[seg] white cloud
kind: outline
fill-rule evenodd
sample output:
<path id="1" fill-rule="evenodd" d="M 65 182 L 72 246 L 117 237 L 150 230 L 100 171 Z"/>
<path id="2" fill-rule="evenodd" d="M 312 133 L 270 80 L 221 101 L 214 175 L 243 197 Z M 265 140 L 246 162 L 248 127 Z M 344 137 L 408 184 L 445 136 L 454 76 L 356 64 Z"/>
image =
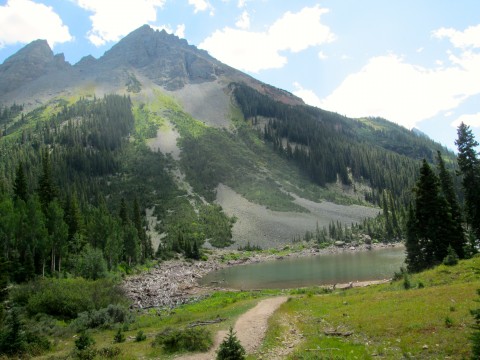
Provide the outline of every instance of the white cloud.
<path id="1" fill-rule="evenodd" d="M 318 54 L 318 58 L 321 60 L 324 60 L 328 58 L 328 57 L 324 52 L 320 51 Z"/>
<path id="2" fill-rule="evenodd" d="M 320 20 L 321 16 L 329 11 L 319 6 L 309 8 L 305 8 L 297 13 L 287 12 L 264 32 L 257 32 L 235 29 L 228 27 L 216 31 L 202 42 L 199 47 L 209 51 L 211 55 L 232 66 L 246 71 L 257 72 L 263 70 L 283 67 L 287 62 L 286 56 L 280 55 L 281 51 L 299 52 L 308 48 L 334 41 L 335 37 L 328 26 L 322 24 Z"/>
<path id="3" fill-rule="evenodd" d="M 235 24 L 238 28 L 246 30 L 247 29 L 250 27 L 250 19 L 249 15 L 247 11 L 244 11 L 241 15 L 238 20 Z"/>
<path id="4" fill-rule="evenodd" d="M 448 38 L 455 47 L 464 49 L 470 47 L 476 48 L 480 48 L 480 24 L 478 25 L 469 27 L 463 31 L 459 31 L 452 28 L 441 28 L 433 32 L 433 36 L 440 39 L 444 38 Z"/>
<path id="5" fill-rule="evenodd" d="M 185 24 L 181 24 L 179 25 L 178 25 L 174 33 L 174 34 L 180 38 L 185 38 Z"/>
<path id="6" fill-rule="evenodd" d="M 431 69 L 406 63 L 402 58 L 393 54 L 373 58 L 358 72 L 350 75 L 327 97 L 321 101 L 321 107 L 330 110 L 337 111 L 352 117 L 371 116 L 380 116 L 410 128 L 414 126 L 419 122 L 455 108 L 464 100 L 470 96 L 480 93 L 480 54 L 475 54 L 471 52 L 465 52 L 458 56 L 450 55 L 450 62 L 449 66 Z"/>
<path id="7" fill-rule="evenodd" d="M 293 94 L 301 98 L 307 104 L 313 106 L 320 107 L 321 103 L 320 99 L 312 90 L 304 89 L 298 82 L 294 82 L 293 85 L 295 89 L 293 92 Z"/>
<path id="8" fill-rule="evenodd" d="M 237 6 L 240 8 L 244 7 L 246 5 L 246 1 L 248 0 L 238 0 Z"/>
<path id="9" fill-rule="evenodd" d="M 188 0 L 189 5 L 192 5 L 194 8 L 194 13 L 202 12 L 208 10 L 210 10 L 210 15 L 214 16 L 213 15 L 214 13 L 214 9 L 213 7 L 208 1 L 204 0 Z"/>
<path id="10" fill-rule="evenodd" d="M 99 46 L 103 45 L 108 42 L 117 41 L 123 36 L 144 24 L 156 21 L 157 17 L 157 9 L 162 8 L 166 0 L 104 0 L 100 1 L 96 0 L 75 0 L 80 7 L 93 13 L 90 17 L 92 23 L 92 27 L 88 33 L 88 38 L 94 45 Z"/>
<path id="11" fill-rule="evenodd" d="M 63 24 L 62 19 L 54 11 L 51 7 L 28 0 L 8 0 L 4 6 L 0 6 L 0 47 L 7 45 L 18 43 L 28 43 L 37 39 L 46 39 L 52 48 L 58 43 L 62 43 L 70 41 L 73 39 L 67 26 Z"/>
<path id="12" fill-rule="evenodd" d="M 466 114 L 462 115 L 450 124 L 454 127 L 457 128 L 462 122 L 466 125 L 468 125 L 471 127 L 479 127 L 480 129 L 480 111 L 479 113 L 473 114 Z"/>
<path id="13" fill-rule="evenodd" d="M 160 31 L 165 30 L 167 33 L 176 35 L 177 36 L 180 38 L 184 38 L 185 36 L 184 31 L 185 33 L 185 24 L 181 24 L 177 25 L 176 31 L 175 29 L 174 31 L 170 24 L 163 24 L 165 25 L 155 26 L 150 26 L 155 30 L 156 30 Z"/>

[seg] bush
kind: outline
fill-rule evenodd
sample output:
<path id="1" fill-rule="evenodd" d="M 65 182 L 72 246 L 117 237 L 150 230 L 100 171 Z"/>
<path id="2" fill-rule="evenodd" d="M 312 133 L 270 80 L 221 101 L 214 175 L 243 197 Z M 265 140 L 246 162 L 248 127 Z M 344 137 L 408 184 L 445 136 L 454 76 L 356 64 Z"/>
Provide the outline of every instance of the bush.
<path id="1" fill-rule="evenodd" d="M 146 340 L 146 336 L 143 332 L 142 330 L 139 330 L 137 334 L 136 335 L 135 340 L 136 342 L 140 342 Z"/>
<path id="2" fill-rule="evenodd" d="M 169 328 L 156 335 L 155 339 L 151 346 L 162 346 L 166 353 L 172 353 L 182 351 L 199 351 L 204 352 L 208 350 L 213 344 L 212 336 L 211 332 L 203 328 L 193 328 L 182 330 Z"/>
<path id="3" fill-rule="evenodd" d="M 114 342 L 117 343 L 121 343 L 126 341 L 125 336 L 122 330 L 122 328 L 119 328 L 117 332 L 114 337 Z"/>
<path id="4" fill-rule="evenodd" d="M 95 342 L 94 340 L 88 332 L 84 331 L 80 334 L 80 335 L 75 341 L 75 348 L 80 351 L 86 350 L 96 343 Z"/>
<path id="5" fill-rule="evenodd" d="M 447 252 L 447 256 L 444 258 L 443 263 L 444 265 L 449 266 L 453 266 L 458 264 L 458 256 L 455 251 L 451 246 L 449 246 Z"/>
<path id="6" fill-rule="evenodd" d="M 407 273 L 406 269 L 404 267 L 400 267 L 400 271 L 398 272 L 394 272 L 394 274 L 392 278 L 393 281 L 397 281 L 402 279 L 404 278 L 404 274 Z"/>
<path id="7" fill-rule="evenodd" d="M 219 349 L 217 353 L 217 360 L 241 360 L 245 359 L 245 350 L 237 338 L 234 332 L 232 327 L 230 327 L 229 332 L 227 336 L 220 345 Z"/>
<path id="8" fill-rule="evenodd" d="M 408 290 L 408 288 L 409 290 L 412 286 L 409 275 L 407 274 L 409 273 L 404 273 L 404 279 L 403 283 L 404 289 Z"/>
<path id="9" fill-rule="evenodd" d="M 96 351 L 96 353 L 100 358 L 105 359 L 105 358 L 108 359 L 118 358 L 118 354 L 119 356 L 121 352 L 121 349 L 117 347 L 111 346 L 113 347 L 105 347 L 100 349 Z"/>
<path id="10" fill-rule="evenodd" d="M 134 315 L 125 307 L 121 305 L 115 305 L 111 304 L 107 307 L 99 310 L 95 310 L 79 313 L 78 318 L 74 321 L 73 325 L 76 329 L 78 331 L 95 328 L 111 328 L 114 324 L 121 323 L 130 323 L 134 321 Z"/>
<path id="11" fill-rule="evenodd" d="M 41 279 L 25 284 L 18 286 L 11 291 L 13 304 L 24 306 L 29 314 L 33 315 L 41 313 L 64 319 L 75 319 L 79 313 L 87 311 L 96 310 L 107 307 L 110 304 L 127 303 L 116 281 L 109 279 L 102 279 L 94 281 L 86 280 L 82 278 L 70 279 L 55 279 Z"/>
<path id="12" fill-rule="evenodd" d="M 80 254 L 76 260 L 74 268 L 74 272 L 76 276 L 80 276 L 86 279 L 95 280 L 106 277 L 107 273 L 107 264 L 104 258 L 102 250 L 97 248 L 94 248 L 87 244 Z"/>
<path id="13" fill-rule="evenodd" d="M 0 333 L 0 354 L 7 354 L 9 355 L 22 353 L 26 351 L 27 343 L 26 341 L 22 322 L 21 322 L 18 310 L 19 309 L 13 308 L 8 315 L 5 322 L 5 327 Z"/>

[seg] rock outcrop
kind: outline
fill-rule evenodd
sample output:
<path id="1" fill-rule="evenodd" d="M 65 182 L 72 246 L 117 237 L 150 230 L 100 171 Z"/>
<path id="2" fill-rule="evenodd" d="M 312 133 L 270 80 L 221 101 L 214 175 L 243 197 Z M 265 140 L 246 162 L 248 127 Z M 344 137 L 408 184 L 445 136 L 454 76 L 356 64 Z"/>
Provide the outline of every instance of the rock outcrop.
<path id="1" fill-rule="evenodd" d="M 27 45 L 0 65 L 0 103 L 16 102 L 18 103 L 27 102 L 37 105 L 63 93 L 71 94 L 84 85 L 88 88 L 92 86 L 105 92 L 126 91 L 129 80 L 136 74 L 139 78 L 169 91 L 178 91 L 189 85 L 203 84 L 207 82 L 217 82 L 223 92 L 228 93 L 227 85 L 232 82 L 243 82 L 270 96 L 275 99 L 290 104 L 304 104 L 301 99 L 287 92 L 263 83 L 213 58 L 205 51 L 197 48 L 186 41 L 164 31 L 155 30 L 146 24 L 131 33 L 117 43 L 101 57 L 97 59 L 89 55 L 84 57 L 73 66 L 66 62 L 63 54 L 54 55 L 46 40 L 37 40 Z"/>
<path id="2" fill-rule="evenodd" d="M 63 54 L 54 55 L 46 40 L 37 40 L 29 44 L 7 59 L 0 67 L 0 95 L 13 91 L 47 74 L 68 70 L 71 66 L 65 59 Z"/>

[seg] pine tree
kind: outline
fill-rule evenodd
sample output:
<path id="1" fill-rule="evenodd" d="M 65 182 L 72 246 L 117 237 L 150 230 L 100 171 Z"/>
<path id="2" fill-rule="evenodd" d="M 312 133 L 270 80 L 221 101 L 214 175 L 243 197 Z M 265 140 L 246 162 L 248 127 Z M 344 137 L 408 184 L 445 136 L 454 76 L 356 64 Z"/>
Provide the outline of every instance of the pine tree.
<path id="1" fill-rule="evenodd" d="M 120 205 L 119 216 L 122 222 L 122 225 L 126 225 L 129 223 L 129 219 L 128 214 L 126 203 L 124 198 L 122 198 L 121 201 Z"/>
<path id="2" fill-rule="evenodd" d="M 406 244 L 405 242 L 406 250 L 406 263 L 409 271 L 413 272 L 417 272 L 421 270 L 425 267 L 425 262 L 423 249 L 423 245 L 420 240 L 417 234 L 417 220 L 412 205 L 409 208 L 407 224 L 406 229 Z"/>
<path id="3" fill-rule="evenodd" d="M 71 195 L 67 196 L 65 207 L 65 221 L 68 227 L 68 241 L 70 245 L 70 250 L 78 253 L 82 248 L 72 248 L 73 239 L 77 234 L 81 236 L 83 231 L 83 223 L 82 214 L 79 208 L 76 191 Z"/>
<path id="4" fill-rule="evenodd" d="M 142 220 L 141 216 L 140 209 L 137 198 L 135 198 L 133 205 L 133 222 L 136 229 L 137 233 L 140 243 L 140 247 L 141 261 L 144 262 L 147 258 L 151 257 L 152 250 L 151 249 L 151 244 L 142 225 Z"/>
<path id="5" fill-rule="evenodd" d="M 41 175 L 39 179 L 38 193 L 41 201 L 44 212 L 46 212 L 48 205 L 56 196 L 56 190 L 53 181 L 52 176 L 52 172 L 49 154 L 48 150 L 44 150 L 42 157 L 42 171 Z"/>
<path id="6" fill-rule="evenodd" d="M 443 261 L 448 252 L 448 246 L 454 242 L 455 235 L 455 225 L 452 219 L 447 202 L 440 192 L 439 180 L 424 158 L 420 171 L 420 175 L 415 190 L 415 202 L 413 212 L 409 213 L 409 218 L 407 226 L 407 261 L 410 271 L 418 271 L 430 267 Z"/>
<path id="7" fill-rule="evenodd" d="M 0 316 L 2 315 L 1 311 L 3 308 L 3 303 L 8 297 L 8 293 L 9 271 L 9 264 L 3 257 L 1 253 L 0 254 Z"/>
<path id="8" fill-rule="evenodd" d="M 457 130 L 458 138 L 455 142 L 458 148 L 458 154 L 457 159 L 463 178 L 462 184 L 465 194 L 465 204 L 467 219 L 478 240 L 480 237 L 480 161 L 477 153 L 475 149 L 479 144 L 475 139 L 470 127 L 462 123 Z"/>
<path id="9" fill-rule="evenodd" d="M 15 198 L 20 199 L 26 202 L 27 200 L 28 193 L 27 186 L 27 182 L 24 171 L 23 165 L 24 164 L 20 163 L 17 169 L 16 176 L 13 188 Z"/>
<path id="10" fill-rule="evenodd" d="M 245 359 L 245 350 L 237 338 L 234 332 L 232 327 L 230 327 L 229 332 L 226 338 L 222 342 L 217 353 L 217 360 L 241 360 Z"/>
<path id="11" fill-rule="evenodd" d="M 448 204 L 449 210 L 454 227 L 450 244 L 460 258 L 464 258 L 464 247 L 466 242 L 462 225 L 463 220 L 461 211 L 457 201 L 452 178 L 445 166 L 445 164 L 440 152 L 439 150 L 437 153 L 437 158 L 439 177 L 442 194 Z"/>

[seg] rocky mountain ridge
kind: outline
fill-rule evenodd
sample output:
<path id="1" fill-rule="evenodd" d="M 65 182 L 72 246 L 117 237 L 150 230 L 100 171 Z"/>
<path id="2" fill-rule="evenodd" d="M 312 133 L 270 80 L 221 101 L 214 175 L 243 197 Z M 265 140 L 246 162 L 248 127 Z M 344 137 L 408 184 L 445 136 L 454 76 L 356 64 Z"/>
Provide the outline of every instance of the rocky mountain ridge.
<path id="1" fill-rule="evenodd" d="M 0 103 L 32 103 L 36 105 L 43 103 L 58 95 L 74 93 L 76 88 L 94 85 L 98 88 L 103 88 L 105 92 L 124 91 L 128 82 L 138 76 L 168 91 L 176 91 L 189 84 L 198 84 L 220 80 L 226 87 L 231 81 L 243 82 L 281 101 L 293 104 L 304 104 L 301 99 L 287 92 L 263 83 L 243 73 L 224 64 L 212 57 L 205 51 L 197 48 L 186 41 L 166 32 L 152 29 L 149 25 L 144 25 L 123 38 L 102 56 L 97 59 L 90 55 L 85 56 L 77 63 L 73 65 L 66 62 L 63 54 L 54 55 L 46 40 L 37 40 L 27 45 L 0 65 Z"/>

